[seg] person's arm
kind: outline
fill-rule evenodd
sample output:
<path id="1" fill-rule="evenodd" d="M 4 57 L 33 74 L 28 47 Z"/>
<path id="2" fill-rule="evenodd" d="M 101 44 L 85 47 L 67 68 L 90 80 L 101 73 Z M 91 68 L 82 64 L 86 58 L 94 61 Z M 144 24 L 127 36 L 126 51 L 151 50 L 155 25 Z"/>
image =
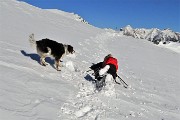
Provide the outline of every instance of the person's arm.
<path id="1" fill-rule="evenodd" d="M 102 66 L 103 62 L 98 62 L 100 63 L 94 64 L 90 67 L 90 69 L 95 70 L 101 68 L 102 68 Z"/>
<path id="2" fill-rule="evenodd" d="M 110 66 L 111 65 L 107 65 L 99 71 L 99 75 L 103 75 L 104 74 L 109 70 Z"/>

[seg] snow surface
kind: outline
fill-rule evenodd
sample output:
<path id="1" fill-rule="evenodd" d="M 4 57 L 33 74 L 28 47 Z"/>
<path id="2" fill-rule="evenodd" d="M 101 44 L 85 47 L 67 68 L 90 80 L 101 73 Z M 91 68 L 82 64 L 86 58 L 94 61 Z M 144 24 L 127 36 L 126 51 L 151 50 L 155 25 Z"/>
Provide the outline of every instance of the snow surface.
<path id="1" fill-rule="evenodd" d="M 0 120 L 180 120 L 180 80 L 180 54 L 163 47 L 159 47 L 147 41 L 125 36 L 121 33 L 106 29 L 107 30 L 100 29 L 60 14 L 55 14 L 49 11 L 38 8 L 27 4 L 23 2 L 19 2 L 14 0 L 1 0 L 0 3 L 0 61 Z M 56 71 L 54 67 L 54 58 L 48 58 L 45 60 L 50 64 L 46 67 L 39 65 L 39 57 L 31 47 L 28 41 L 28 37 L 31 33 L 35 33 L 35 39 L 49 38 L 62 43 L 70 44 L 75 47 L 76 54 L 64 57 L 62 71 Z M 118 73 L 129 86 L 127 90 L 120 85 L 114 83 L 112 80 L 108 79 L 106 87 L 99 92 L 95 90 L 94 84 L 92 78 L 91 72 L 86 72 L 92 64 L 102 61 L 105 55 L 112 53 L 119 60 L 119 68 Z"/>

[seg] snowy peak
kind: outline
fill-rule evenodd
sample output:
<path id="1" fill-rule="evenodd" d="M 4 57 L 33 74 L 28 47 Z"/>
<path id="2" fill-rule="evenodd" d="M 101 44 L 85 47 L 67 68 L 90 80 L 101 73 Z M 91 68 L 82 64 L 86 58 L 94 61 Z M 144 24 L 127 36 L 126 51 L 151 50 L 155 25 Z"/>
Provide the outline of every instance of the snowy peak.
<path id="1" fill-rule="evenodd" d="M 132 27 L 129 25 L 128 25 L 122 29 L 124 34 L 124 35 L 136 37 L 134 35 L 134 31 Z"/>
<path id="2" fill-rule="evenodd" d="M 81 22 L 86 24 L 90 24 L 80 16 L 78 14 L 65 12 L 57 9 L 46 9 L 49 11 L 56 14 L 61 15 L 68 18 Z"/>
<path id="3" fill-rule="evenodd" d="M 153 43 L 158 44 L 161 42 L 163 42 L 165 44 L 170 42 L 171 41 L 176 42 L 180 42 L 180 33 L 174 32 L 172 30 L 168 29 L 161 30 L 156 28 L 148 29 L 143 28 L 137 29 L 139 28 L 134 29 L 129 25 L 128 25 L 122 29 L 124 35 L 131 36 L 138 39 L 146 39 L 153 42 Z"/>
<path id="4" fill-rule="evenodd" d="M 166 30 L 162 30 L 162 32 L 163 36 L 167 38 L 169 41 L 174 41 L 175 43 L 177 39 L 178 41 L 178 33 L 176 33 L 169 29 L 164 29 Z M 180 35 L 180 34 L 179 33 L 179 35 Z"/>

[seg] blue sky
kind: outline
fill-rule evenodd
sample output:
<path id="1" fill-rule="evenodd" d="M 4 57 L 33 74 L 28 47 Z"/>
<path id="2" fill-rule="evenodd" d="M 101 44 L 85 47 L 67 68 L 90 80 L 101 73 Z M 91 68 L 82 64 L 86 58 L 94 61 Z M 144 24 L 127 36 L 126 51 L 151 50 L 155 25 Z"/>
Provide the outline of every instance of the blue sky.
<path id="1" fill-rule="evenodd" d="M 114 29 L 124 27 L 127 25 L 131 25 L 134 28 L 157 28 L 162 29 L 169 28 L 173 30 L 173 31 L 180 32 L 180 0 L 18 0 L 20 1 L 24 1 L 35 6 L 45 9 L 57 9 L 62 10 L 68 12 L 73 12 L 80 15 L 82 17 L 91 24 L 97 27 L 104 28 L 110 28 Z"/>

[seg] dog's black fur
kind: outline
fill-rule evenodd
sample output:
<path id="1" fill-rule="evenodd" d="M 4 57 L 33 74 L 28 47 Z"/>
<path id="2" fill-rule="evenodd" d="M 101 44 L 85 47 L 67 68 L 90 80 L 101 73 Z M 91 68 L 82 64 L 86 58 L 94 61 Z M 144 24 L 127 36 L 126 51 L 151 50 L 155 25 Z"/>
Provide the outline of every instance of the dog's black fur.
<path id="1" fill-rule="evenodd" d="M 37 53 L 38 53 L 40 57 L 40 61 L 41 65 L 45 66 L 48 64 L 45 62 L 45 58 L 50 55 L 54 57 L 55 59 L 56 69 L 59 70 L 58 68 L 60 65 L 60 60 L 62 57 L 63 56 L 69 54 L 73 54 L 75 52 L 72 46 L 71 45 L 67 45 L 60 43 L 57 42 L 53 40 L 48 39 L 48 38 L 37 41 L 35 41 L 34 36 L 34 34 L 32 34 L 29 36 L 29 40 L 31 44 L 31 46 L 36 46 Z"/>
<path id="2" fill-rule="evenodd" d="M 51 54 L 55 59 L 59 59 L 64 55 L 66 51 L 65 52 L 64 45 L 61 43 L 59 43 L 55 41 L 51 40 L 47 38 L 45 39 L 41 39 L 43 40 L 36 41 L 37 47 L 39 50 L 45 53 L 48 53 L 48 46 L 51 50 Z M 67 49 L 69 53 L 73 54 L 74 51 L 72 46 L 71 45 L 67 45 Z"/>

